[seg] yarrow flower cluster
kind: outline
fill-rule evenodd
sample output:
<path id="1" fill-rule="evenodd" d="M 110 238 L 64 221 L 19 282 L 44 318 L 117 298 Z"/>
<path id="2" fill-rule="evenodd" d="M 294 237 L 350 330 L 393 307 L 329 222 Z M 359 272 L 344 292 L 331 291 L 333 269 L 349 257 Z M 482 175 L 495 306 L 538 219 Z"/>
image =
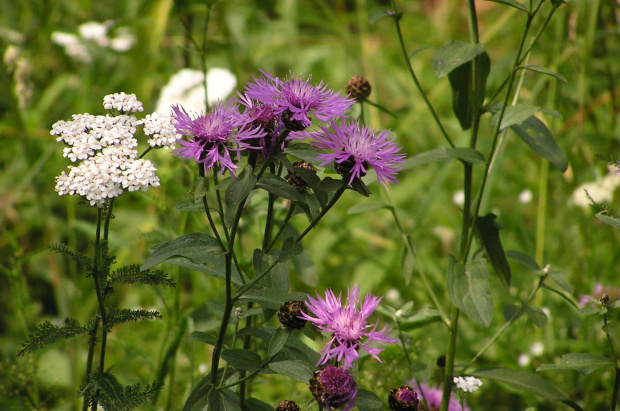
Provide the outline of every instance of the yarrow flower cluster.
<path id="1" fill-rule="evenodd" d="M 103 207 L 107 199 L 119 196 L 125 189 L 131 191 L 146 190 L 151 186 L 159 186 L 159 178 L 155 175 L 156 169 L 149 160 L 139 159 L 137 149 L 138 142 L 134 136 L 138 125 L 143 124 L 132 114 L 97 116 L 86 114 L 73 115 L 71 121 L 59 121 L 53 125 L 51 134 L 58 136 L 57 141 L 67 144 L 62 155 L 78 165 L 69 167 L 67 171 L 56 177 L 56 190 L 59 195 L 79 195 L 85 198 L 92 206 Z M 143 111 L 142 105 L 133 94 L 117 93 L 104 97 L 104 107 L 125 112 Z M 174 144 L 175 135 L 170 118 L 167 123 L 162 120 L 157 126 L 147 121 L 150 133 L 167 136 L 155 146 L 163 146 Z"/>
<path id="2" fill-rule="evenodd" d="M 457 387 L 465 392 L 471 392 L 475 391 L 482 385 L 482 381 L 472 376 L 468 376 L 464 377 L 454 377 L 453 380 Z"/>
<path id="3" fill-rule="evenodd" d="M 317 365 L 325 364 L 331 359 L 342 361 L 345 367 L 351 367 L 354 360 L 359 358 L 359 349 L 363 349 L 380 362 L 379 354 L 384 348 L 371 347 L 370 344 L 384 345 L 397 342 L 399 340 L 388 337 L 391 331 L 386 324 L 381 330 L 377 330 L 379 323 L 372 325 L 368 323 L 368 319 L 382 299 L 371 294 L 366 295 L 360 308 L 359 291 L 359 285 L 355 284 L 353 288 L 348 290 L 346 305 L 342 307 L 342 294 L 336 297 L 332 290 L 327 290 L 324 299 L 317 294 L 317 299 L 308 296 L 307 308 L 315 317 L 302 312 L 301 317 L 315 324 L 319 331 L 330 334 L 331 338 L 327 342 Z"/>

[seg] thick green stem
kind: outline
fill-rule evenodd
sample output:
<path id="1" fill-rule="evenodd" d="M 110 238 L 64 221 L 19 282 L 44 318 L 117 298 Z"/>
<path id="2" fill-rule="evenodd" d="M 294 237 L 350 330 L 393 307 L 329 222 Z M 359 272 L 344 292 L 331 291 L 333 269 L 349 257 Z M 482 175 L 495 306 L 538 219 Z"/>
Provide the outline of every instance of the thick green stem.
<path id="1" fill-rule="evenodd" d="M 451 394 L 451 388 L 453 383 L 452 376 L 454 372 L 454 360 L 456 352 L 456 344 L 457 338 L 458 322 L 460 310 L 453 306 L 451 315 L 450 332 L 446 357 L 446 364 L 444 372 L 442 398 L 442 404 L 440 410 L 443 411 L 447 411 Z"/>

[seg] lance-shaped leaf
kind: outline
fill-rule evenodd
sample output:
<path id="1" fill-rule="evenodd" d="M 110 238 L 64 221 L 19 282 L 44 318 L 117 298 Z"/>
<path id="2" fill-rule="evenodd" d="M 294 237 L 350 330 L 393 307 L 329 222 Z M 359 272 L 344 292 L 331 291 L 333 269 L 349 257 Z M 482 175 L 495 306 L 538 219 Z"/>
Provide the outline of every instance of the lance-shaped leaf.
<path id="1" fill-rule="evenodd" d="M 402 169 L 408 169 L 417 166 L 429 163 L 442 162 L 447 162 L 456 160 L 460 160 L 474 164 L 485 164 L 485 157 L 478 151 L 474 149 L 463 147 L 447 148 L 449 147 L 439 147 L 439 148 L 424 152 L 407 159 Z"/>
<path id="2" fill-rule="evenodd" d="M 530 116 L 520 124 L 514 124 L 509 126 L 529 147 L 541 157 L 548 160 L 564 173 L 568 167 L 568 163 L 564 154 L 554 139 L 551 133 L 544 123 L 534 116 Z"/>
<path id="3" fill-rule="evenodd" d="M 511 271 L 500 239 L 499 232 L 503 227 L 495 222 L 496 216 L 492 212 L 483 217 L 478 217 L 476 224 L 476 234 L 488 257 L 492 265 L 499 276 L 503 284 L 508 287 L 511 281 Z"/>
<path id="4" fill-rule="evenodd" d="M 463 130 L 467 130 L 471 128 L 473 116 L 475 112 L 475 108 L 479 108 L 483 106 L 486 90 L 486 83 L 490 70 L 490 60 L 487 52 L 482 52 L 469 61 L 452 70 L 448 75 L 449 80 L 452 92 L 452 103 L 453 111 L 458 120 Z M 476 68 L 475 73 L 475 79 L 473 79 L 474 73 L 474 63 Z"/>
<path id="5" fill-rule="evenodd" d="M 510 126 L 517 124 L 521 124 L 527 119 L 539 111 L 539 107 L 535 106 L 525 105 L 514 105 L 506 107 L 504 111 L 500 128 L 502 130 Z M 497 111 L 494 115 L 492 121 L 494 127 L 496 127 L 499 115 L 501 111 Z"/>
<path id="6" fill-rule="evenodd" d="M 573 353 L 562 355 L 561 361 L 556 364 L 541 364 L 535 371 L 556 370 L 573 370 L 585 375 L 603 367 L 613 367 L 614 363 L 611 359 L 597 355 L 586 353 Z"/>
<path id="7" fill-rule="evenodd" d="M 506 253 L 507 256 L 523 265 L 533 271 L 540 271 L 541 269 L 535 261 L 534 259 L 527 255 L 518 251 L 511 250 Z"/>
<path id="8" fill-rule="evenodd" d="M 602 212 L 596 214 L 595 217 L 606 224 L 607 224 L 619 230 L 620 230 L 620 219 L 609 216 Z"/>
<path id="9" fill-rule="evenodd" d="M 467 42 L 458 40 L 456 41 L 450 41 L 438 49 L 431 60 L 431 65 L 435 71 L 436 76 L 440 78 L 444 77 L 458 67 L 472 60 L 477 56 L 484 52 L 484 46 L 478 43 L 474 44 Z"/>
<path id="10" fill-rule="evenodd" d="M 527 66 L 523 66 L 519 67 L 519 68 L 528 70 L 548 75 L 553 77 L 565 83 L 567 83 L 568 82 L 566 78 L 560 74 L 555 72 L 551 70 L 540 66 L 534 65 L 525 65 Z"/>
<path id="11" fill-rule="evenodd" d="M 355 404 L 357 408 L 361 411 L 366 411 L 383 410 L 383 403 L 382 399 L 372 392 L 367 390 L 362 389 L 358 389 Z"/>
<path id="12" fill-rule="evenodd" d="M 525 12 L 529 14 L 529 12 L 528 7 L 527 7 L 521 3 L 516 0 L 486 0 L 492 2 L 509 6 Z"/>
<path id="13" fill-rule="evenodd" d="M 269 364 L 269 368 L 275 372 L 275 373 L 284 375 L 296 381 L 308 384 L 307 383 L 313 376 L 314 368 L 303 362 L 298 360 L 286 360 L 284 361 L 280 361 Z"/>
<path id="14" fill-rule="evenodd" d="M 230 349 L 225 351 L 221 353 L 222 358 L 228 363 L 239 370 L 252 372 L 260 370 L 262 361 L 261 357 L 256 353 L 252 351 L 244 349 Z"/>
<path id="15" fill-rule="evenodd" d="M 298 191 L 291 186 L 287 181 L 280 177 L 270 173 L 264 173 L 260 180 L 257 182 L 256 187 L 264 189 L 270 193 L 283 198 L 293 201 L 299 201 L 299 195 Z"/>
<path id="16" fill-rule="evenodd" d="M 458 308 L 464 312 L 473 320 L 487 327 L 491 323 L 493 312 L 492 296 L 489 284 L 488 274 L 485 261 L 481 260 L 475 261 L 466 265 L 462 265 L 455 260 L 453 256 L 450 256 L 447 273 L 447 287 L 448 295 L 452 303 Z"/>
<path id="17" fill-rule="evenodd" d="M 225 200 L 226 207 L 224 217 L 225 224 L 230 227 L 232 224 L 238 209 L 245 201 L 248 196 L 253 189 L 256 183 L 256 177 L 253 173 L 252 166 L 246 166 L 237 179 L 226 189 Z"/>
<path id="18" fill-rule="evenodd" d="M 213 257 L 213 252 L 221 252 L 221 247 L 218 241 L 214 238 L 208 235 L 200 233 L 190 233 L 170 241 L 158 244 L 151 248 L 151 254 L 144 262 L 141 267 L 141 270 L 147 270 L 173 257 L 183 257 L 197 264 L 201 264 L 207 262 Z"/>

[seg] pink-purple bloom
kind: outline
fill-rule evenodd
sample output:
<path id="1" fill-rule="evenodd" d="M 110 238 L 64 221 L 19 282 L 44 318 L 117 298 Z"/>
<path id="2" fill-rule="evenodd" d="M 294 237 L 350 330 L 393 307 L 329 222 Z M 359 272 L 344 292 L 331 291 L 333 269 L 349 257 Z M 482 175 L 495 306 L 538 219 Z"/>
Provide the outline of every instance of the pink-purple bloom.
<path id="1" fill-rule="evenodd" d="M 272 76 L 266 72 L 261 70 L 262 77 L 254 79 L 254 83 L 248 83 L 245 90 L 246 96 L 274 108 L 275 113 L 281 115 L 284 121 L 290 123 L 298 123 L 293 131 L 300 131 L 312 125 L 311 114 L 321 121 L 328 121 L 335 118 L 343 117 L 355 101 L 346 98 L 330 89 L 322 81 L 316 86 L 312 85 L 310 75 L 306 80 L 301 76 L 296 78 L 290 73 L 288 78 L 282 79 Z"/>
<path id="2" fill-rule="evenodd" d="M 383 130 L 379 133 L 367 126 L 360 127 L 358 120 L 347 123 L 342 119 L 340 123 L 331 120 L 330 127 L 320 126 L 321 131 L 313 134 L 315 140 L 314 145 L 322 149 L 332 151 L 328 153 L 320 154 L 317 158 L 324 161 L 324 165 L 334 160 L 336 169 L 345 179 L 349 178 L 349 183 L 366 175 L 371 167 L 375 170 L 379 182 L 384 185 L 397 182 L 395 176 L 402 167 L 405 158 L 405 154 L 399 153 L 400 149 L 389 136 L 389 130 Z"/>
<path id="3" fill-rule="evenodd" d="M 378 320 L 374 325 L 368 324 L 368 319 L 382 299 L 371 294 L 366 295 L 360 309 L 359 290 L 357 283 L 352 289 L 348 289 L 346 305 L 342 307 L 342 293 L 337 298 L 331 289 L 326 290 L 325 299 L 321 298 L 317 292 L 317 299 L 308 296 L 307 305 L 308 309 L 315 317 L 302 313 L 301 317 L 315 324 L 320 332 L 328 333 L 332 336 L 327 342 L 317 365 L 321 365 L 334 358 L 338 361 L 343 361 L 345 367 L 351 367 L 354 360 L 359 358 L 358 349 L 363 349 L 380 362 L 378 355 L 384 349 L 369 346 L 374 343 L 381 346 L 398 341 L 389 337 L 391 331 L 386 324 L 381 330 L 377 330 L 378 326 Z"/>
<path id="4" fill-rule="evenodd" d="M 351 410 L 355 405 L 358 388 L 358 386 L 353 376 L 344 368 L 331 365 L 327 365 L 326 367 L 315 372 L 314 376 L 310 381 L 310 389 L 317 402 L 328 411 L 343 407 L 343 411 Z"/>
<path id="5" fill-rule="evenodd" d="M 441 406 L 442 400 L 442 388 L 433 388 L 425 383 L 420 383 L 421 393 L 420 398 L 421 404 L 424 400 L 428 407 L 427 411 L 439 411 Z M 447 410 L 450 411 L 470 411 L 469 407 L 462 408 L 459 402 L 456 398 L 450 398 Z M 413 387 L 417 386 L 416 380 L 412 380 L 407 383 Z"/>
<path id="6" fill-rule="evenodd" d="M 173 106 L 173 116 L 177 132 L 189 137 L 188 141 L 182 140 L 177 140 L 182 147 L 173 151 L 174 154 L 187 160 L 193 159 L 198 163 L 204 164 L 205 171 L 209 171 L 218 164 L 221 175 L 227 170 L 231 175 L 235 176 L 235 171 L 238 167 L 230 156 L 231 151 L 237 153 L 237 162 L 240 162 L 240 151 L 247 148 L 254 148 L 246 140 L 261 138 L 260 129 L 249 127 L 247 118 L 238 111 L 236 106 L 230 104 L 224 105 L 217 103 L 209 113 L 191 116 L 182 106 Z"/>

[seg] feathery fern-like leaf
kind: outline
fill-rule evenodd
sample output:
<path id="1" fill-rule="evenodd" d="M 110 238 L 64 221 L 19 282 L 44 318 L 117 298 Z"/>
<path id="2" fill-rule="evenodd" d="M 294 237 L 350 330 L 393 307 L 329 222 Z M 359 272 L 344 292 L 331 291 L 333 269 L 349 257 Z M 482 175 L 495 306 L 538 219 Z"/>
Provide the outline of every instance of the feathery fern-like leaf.
<path id="1" fill-rule="evenodd" d="M 84 334 L 89 332 L 89 328 L 81 326 L 76 319 L 66 318 L 63 326 L 61 327 L 54 325 L 50 322 L 46 321 L 35 328 L 34 332 L 29 336 L 26 342 L 22 343 L 22 348 L 17 355 L 22 356 L 26 353 L 30 353 L 45 346 L 53 343 L 59 339 L 62 338 L 68 339 L 77 335 Z"/>
<path id="2" fill-rule="evenodd" d="M 89 272 L 93 270 L 93 260 L 89 257 L 83 253 L 73 249 L 69 247 L 64 243 L 50 244 L 48 248 L 55 252 L 66 256 L 70 258 L 74 261 L 80 266 L 86 267 Z"/>
<path id="3" fill-rule="evenodd" d="M 111 284 L 118 283 L 133 284 L 135 283 L 153 285 L 164 285 L 175 288 L 176 284 L 172 279 L 169 278 L 167 274 L 160 270 L 152 271 L 154 270 L 148 270 L 140 271 L 140 265 L 135 264 L 122 267 L 112 273 L 109 278 L 108 283 Z"/>
<path id="4" fill-rule="evenodd" d="M 162 319 L 161 314 L 155 310 L 151 311 L 139 309 L 121 309 L 114 307 L 110 307 L 106 309 L 106 317 L 107 327 L 106 331 L 109 332 L 113 326 L 117 324 L 141 320 L 144 319 Z"/>
<path id="5" fill-rule="evenodd" d="M 88 376 L 85 382 L 80 388 L 80 395 L 90 402 L 94 399 L 106 410 L 117 410 L 121 411 L 130 410 L 142 404 L 151 399 L 155 392 L 162 388 L 163 382 L 154 382 L 148 385 L 142 390 L 139 384 L 132 385 L 124 387 L 110 371 L 96 370 Z"/>

